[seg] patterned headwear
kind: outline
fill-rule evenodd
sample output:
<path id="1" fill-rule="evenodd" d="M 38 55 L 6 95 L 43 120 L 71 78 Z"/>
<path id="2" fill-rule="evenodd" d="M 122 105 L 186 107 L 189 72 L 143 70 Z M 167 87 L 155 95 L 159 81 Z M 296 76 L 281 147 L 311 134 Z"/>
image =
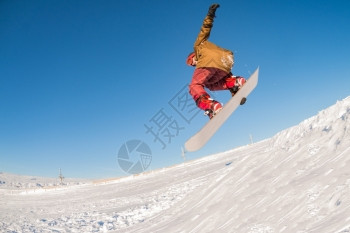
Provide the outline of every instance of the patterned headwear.
<path id="1" fill-rule="evenodd" d="M 196 53 L 192 52 L 188 55 L 186 62 L 187 65 L 192 66 L 193 66 L 192 64 L 192 60 L 194 56 L 195 58 L 195 54 Z"/>

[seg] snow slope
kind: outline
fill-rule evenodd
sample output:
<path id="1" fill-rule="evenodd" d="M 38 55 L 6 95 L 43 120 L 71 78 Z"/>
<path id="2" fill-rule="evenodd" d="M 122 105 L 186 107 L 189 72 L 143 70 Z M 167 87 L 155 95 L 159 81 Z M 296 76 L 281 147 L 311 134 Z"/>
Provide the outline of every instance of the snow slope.
<path id="1" fill-rule="evenodd" d="M 61 182 L 59 178 L 48 178 L 32 176 L 25 176 L 13 174 L 8 173 L 0 172 L 0 189 L 11 189 L 13 190 L 27 188 L 41 188 L 56 187 L 61 185 Z M 77 185 L 86 183 L 89 180 L 82 179 L 78 179 L 64 178 L 63 181 L 63 185 Z"/>
<path id="2" fill-rule="evenodd" d="M 0 190 L 0 232 L 163 232 L 246 232 L 250 233 L 269 232 L 291 232 L 296 233 L 319 232 L 350 232 L 350 96 L 315 116 L 279 133 L 273 137 L 264 141 L 168 168 L 125 178 L 68 187 L 60 189 L 41 189 L 33 191 L 27 190 L 20 192 L 6 189 Z"/>

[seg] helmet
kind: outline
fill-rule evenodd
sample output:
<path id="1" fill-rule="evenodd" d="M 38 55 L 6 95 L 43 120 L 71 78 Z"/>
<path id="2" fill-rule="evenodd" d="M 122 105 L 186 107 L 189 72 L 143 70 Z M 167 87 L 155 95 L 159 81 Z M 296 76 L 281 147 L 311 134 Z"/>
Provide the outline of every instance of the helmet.
<path id="1" fill-rule="evenodd" d="M 192 52 L 188 55 L 186 62 L 187 65 L 192 66 L 193 66 L 192 64 L 192 60 L 194 56 L 195 58 L 195 54 L 196 53 Z"/>

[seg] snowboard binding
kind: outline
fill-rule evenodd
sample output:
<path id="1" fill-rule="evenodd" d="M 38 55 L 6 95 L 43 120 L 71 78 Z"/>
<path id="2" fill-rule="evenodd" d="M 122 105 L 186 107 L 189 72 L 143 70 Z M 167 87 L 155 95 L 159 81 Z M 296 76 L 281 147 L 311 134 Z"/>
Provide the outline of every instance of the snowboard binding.
<path id="1" fill-rule="evenodd" d="M 205 110 L 204 115 L 206 115 L 210 118 L 208 119 L 212 119 L 216 114 L 215 112 L 214 114 L 214 111 L 210 109 L 206 109 L 208 110 Z"/>

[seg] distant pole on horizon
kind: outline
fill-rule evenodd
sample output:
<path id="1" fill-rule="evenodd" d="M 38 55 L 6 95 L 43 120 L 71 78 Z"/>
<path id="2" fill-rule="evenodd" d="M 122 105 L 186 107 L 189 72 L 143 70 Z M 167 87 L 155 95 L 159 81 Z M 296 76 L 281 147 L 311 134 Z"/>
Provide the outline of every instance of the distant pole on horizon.
<path id="1" fill-rule="evenodd" d="M 59 174 L 60 184 L 63 185 L 63 180 L 64 178 L 62 174 L 61 168 L 59 168 Z"/>
<path id="2" fill-rule="evenodd" d="M 185 162 L 186 160 L 185 151 L 183 147 L 181 147 L 182 154 L 181 155 L 183 158 Z"/>
<path id="3" fill-rule="evenodd" d="M 252 145 L 253 143 L 253 138 L 252 134 L 248 135 L 250 136 L 250 141 Z"/>

